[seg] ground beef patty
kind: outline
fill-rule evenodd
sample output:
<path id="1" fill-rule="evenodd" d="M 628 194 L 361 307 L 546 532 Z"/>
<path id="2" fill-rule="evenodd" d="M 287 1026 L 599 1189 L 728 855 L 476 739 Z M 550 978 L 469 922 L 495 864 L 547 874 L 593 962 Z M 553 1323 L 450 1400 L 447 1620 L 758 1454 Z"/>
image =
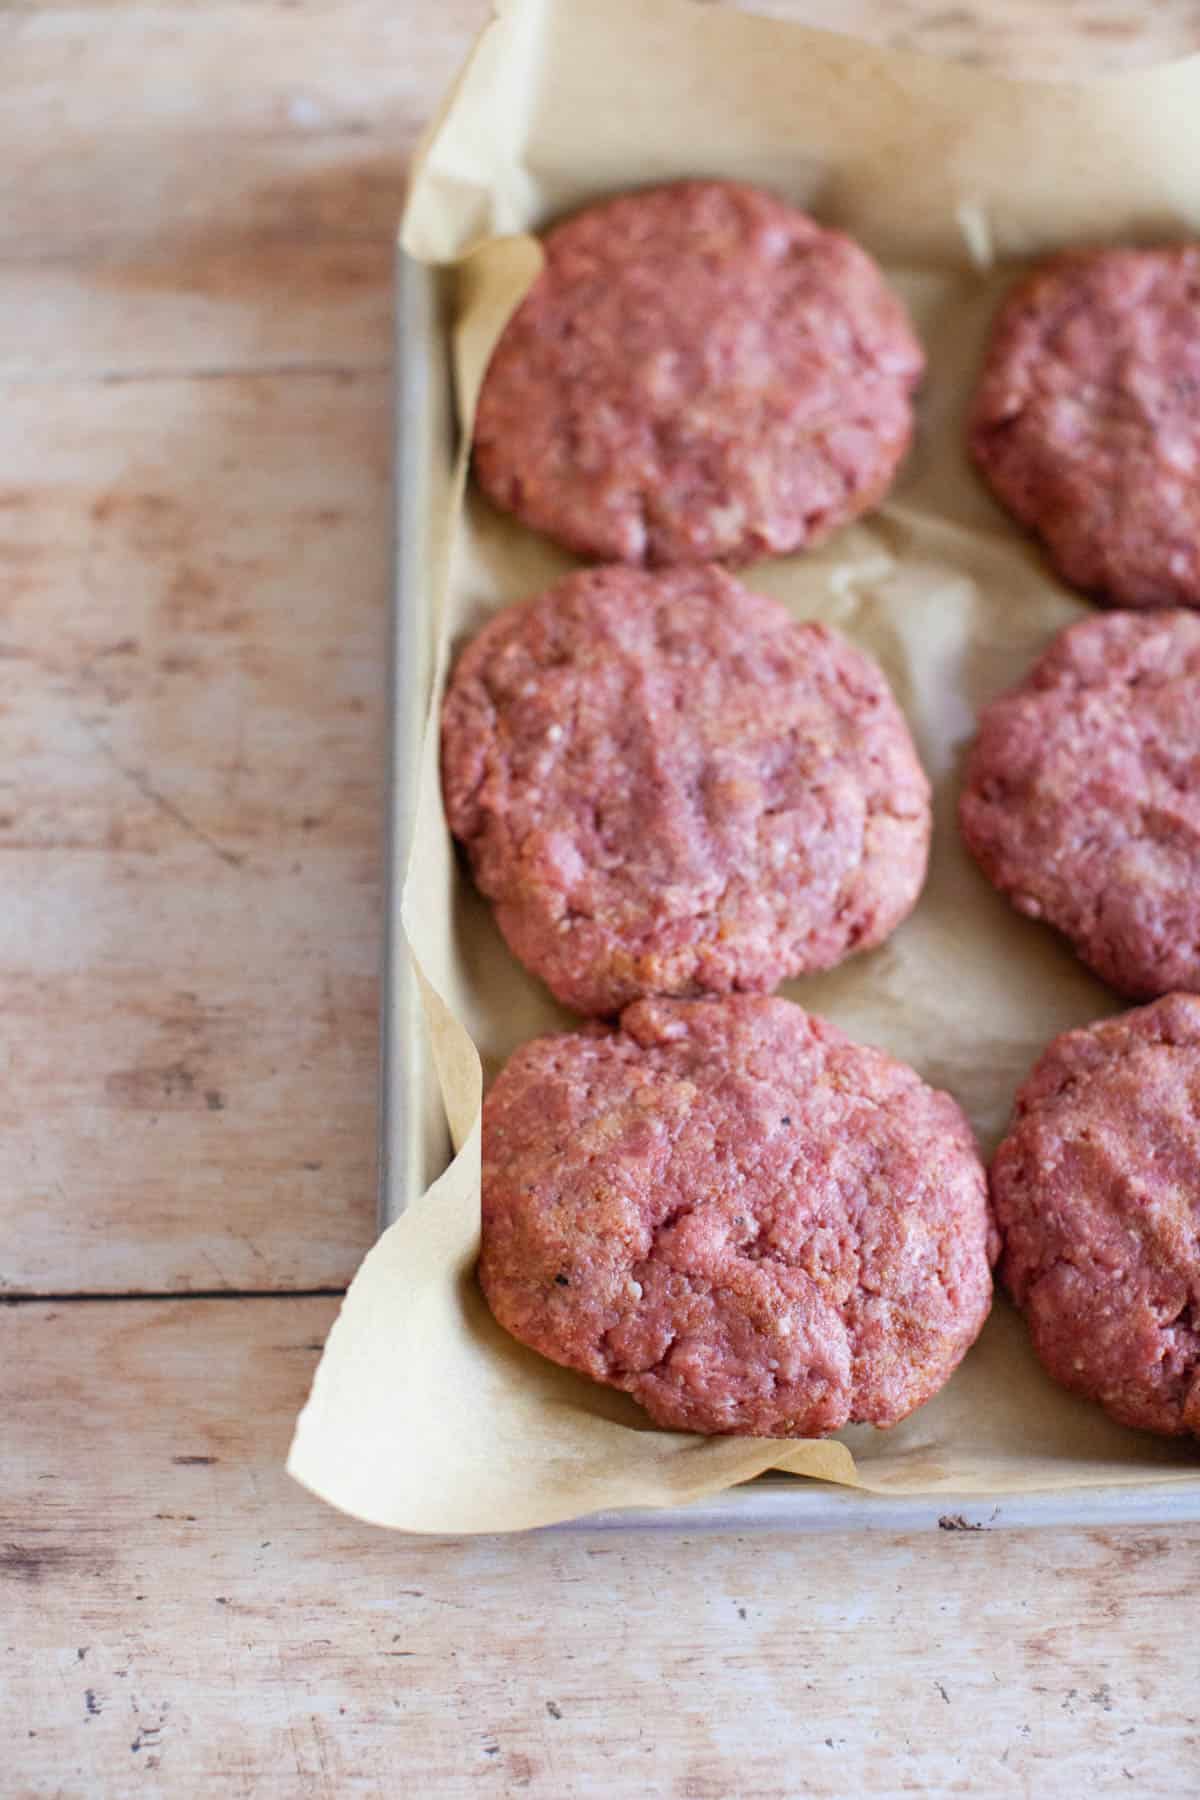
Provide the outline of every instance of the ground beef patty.
<path id="1" fill-rule="evenodd" d="M 480 394 L 474 440 L 476 478 L 494 503 L 587 557 L 657 564 L 750 558 L 802 549 L 879 502 L 912 436 L 910 396 L 922 373 L 923 357 L 900 302 L 888 291 L 874 262 L 854 243 L 757 189 L 727 182 L 690 182 L 642 191 L 590 208 L 548 232 L 544 271 L 500 339 Z"/>
<path id="2" fill-rule="evenodd" d="M 974 458 L 999 499 L 1021 522 L 1041 535 L 1063 579 L 1103 600 L 1122 606 L 1200 605 L 1200 245 L 1153 250 L 1110 250 L 1062 255 L 1037 268 L 1009 297 L 996 324 L 971 420 L 970 443 Z"/>
<path id="3" fill-rule="evenodd" d="M 1019 909 L 1064 931 L 1083 960 L 1103 979 L 1130 997 L 1146 998 L 1178 988 L 1200 988 L 1200 616 L 1182 611 L 1099 615 L 1063 631 L 1020 685 L 984 709 L 959 809 L 964 839 L 990 879 Z"/>
<path id="4" fill-rule="evenodd" d="M 991 1190 L 1003 1241 L 1002 1277 L 1029 1322 L 1035 1349 L 1050 1374 L 1065 1387 L 1099 1401 L 1119 1422 L 1167 1434 L 1200 1433 L 1200 998 L 1172 994 L 1148 1006 L 1060 1037 L 1045 1051 L 1018 1093 L 1013 1122 L 992 1163 Z"/>
<path id="5" fill-rule="evenodd" d="M 951 1097 L 927 1087 L 912 1070 L 782 999 L 743 998 L 715 1002 L 643 1001 L 625 1010 L 618 1031 L 591 1030 L 539 1039 L 517 1051 L 493 1086 L 484 1106 L 482 1286 L 495 1317 L 514 1336 L 551 1359 L 632 1394 L 661 1426 L 692 1431 L 786 1437 L 827 1435 L 851 1421 L 893 1425 L 941 1388 L 976 1337 L 990 1308 L 989 1225 L 984 1176 L 966 1120 Z"/>
<path id="6" fill-rule="evenodd" d="M 780 603 L 750 592 L 717 567 L 649 573 L 617 567 L 577 572 L 532 602 L 499 613 L 460 656 L 443 712 L 443 790 L 449 827 L 465 846 L 512 951 L 566 1004 L 583 1013 L 609 1015 L 645 993 L 694 995 L 771 989 L 784 977 L 822 968 L 883 939 L 912 907 L 924 877 L 930 831 L 929 789 L 901 714 L 877 665 L 823 626 L 796 624 Z"/>

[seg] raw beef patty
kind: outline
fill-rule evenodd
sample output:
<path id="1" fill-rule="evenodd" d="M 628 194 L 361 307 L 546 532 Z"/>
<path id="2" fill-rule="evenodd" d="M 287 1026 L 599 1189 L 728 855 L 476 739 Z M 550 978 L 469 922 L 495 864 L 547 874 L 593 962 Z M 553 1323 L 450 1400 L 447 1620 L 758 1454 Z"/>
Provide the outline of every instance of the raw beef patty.
<path id="1" fill-rule="evenodd" d="M 625 1010 L 618 1031 L 597 1028 L 535 1040 L 515 1053 L 486 1097 L 483 1122 L 483 1242 L 479 1277 L 494 1315 L 513 1336 L 560 1364 L 633 1394 L 660 1426 L 705 1433 L 795 1437 L 824 1436 L 855 1420 L 890 1426 L 941 1388 L 979 1333 L 991 1303 L 990 1232 L 984 1174 L 966 1121 L 953 1099 L 924 1085 L 914 1071 L 781 999 L 742 998 L 713 1002 L 643 1001 Z"/>
<path id="2" fill-rule="evenodd" d="M 1200 998 L 1172 994 L 1150 1005 L 1061 1037 L 1049 1046 L 1018 1093 L 1013 1123 L 992 1164 L 991 1190 L 1003 1241 L 1002 1277 L 1027 1319 L 1038 1356 L 1052 1376 L 1070 1390 L 1096 1400 L 1121 1423 L 1165 1434 L 1200 1433 Z"/>
<path id="3" fill-rule="evenodd" d="M 649 564 L 748 559 L 802 550 L 875 505 L 889 486 L 912 435 L 911 395 L 923 372 L 923 355 L 901 304 L 862 248 L 760 190 L 728 182 L 687 182 L 630 194 L 578 213 L 545 236 L 545 268 L 498 342 L 478 401 L 473 461 L 478 482 L 495 504 L 586 557 Z"/>
<path id="4" fill-rule="evenodd" d="M 687 996 L 771 989 L 786 977 L 827 967 L 884 939 L 913 906 L 924 878 L 931 825 L 929 789 L 902 715 L 875 663 L 824 626 L 796 623 L 781 604 L 745 589 L 717 566 L 649 572 L 618 567 L 576 572 L 531 602 L 499 612 L 460 656 L 443 707 L 442 772 L 446 815 L 513 951 L 568 1007 L 606 1016 L 646 993 Z"/>
<path id="5" fill-rule="evenodd" d="M 1128 607 L 1200 605 L 1200 246 L 1148 250 L 1118 249 L 1066 254 L 1041 265 L 1012 291 L 995 326 L 973 412 L 969 441 L 976 462 L 1002 504 L 1043 540 L 1063 580 L 1111 604 Z"/>

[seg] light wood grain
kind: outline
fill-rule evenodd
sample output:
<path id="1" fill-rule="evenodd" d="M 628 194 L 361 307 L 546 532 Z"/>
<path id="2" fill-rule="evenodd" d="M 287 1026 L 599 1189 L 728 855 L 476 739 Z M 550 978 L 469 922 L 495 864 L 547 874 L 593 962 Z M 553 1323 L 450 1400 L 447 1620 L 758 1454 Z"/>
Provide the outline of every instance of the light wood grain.
<path id="1" fill-rule="evenodd" d="M 0 652 L 5 670 L 0 866 L 7 878 L 1 949 L 7 1028 L 0 1290 L 26 1292 L 311 1288 L 345 1284 L 373 1233 L 373 1139 L 385 619 L 389 528 L 391 244 L 408 150 L 480 9 L 446 6 L 412 46 L 402 20 L 362 5 L 299 20 L 236 7 L 3 15 L 7 203 L 0 226 L 0 366 L 6 371 L 0 485 Z"/>
<path id="2" fill-rule="evenodd" d="M 311 1288 L 346 1282 L 373 1230 L 372 1154 L 390 395 L 382 373 L 309 374 L 224 380 L 81 383 L 13 384 L 5 408 L 9 486 L 0 518 L 4 760 L 0 775 L 0 867 L 7 890 L 0 941 L 9 1063 L 3 1105 L 10 1128 L 0 1141 L 4 1223 L 0 1286 L 14 1291 Z"/>
<path id="3" fill-rule="evenodd" d="M 1146 4 L 1144 0 L 974 0 L 956 4 L 932 0 L 838 0 L 743 0 L 742 10 L 828 27 L 902 48 L 979 64 L 1012 74 L 1074 78 L 1174 59 L 1200 50 L 1200 4 L 1190 0 Z"/>
<path id="4" fill-rule="evenodd" d="M 392 250 L 385 229 L 368 238 L 266 236 L 223 231 L 219 222 L 210 232 L 200 228 L 174 245 L 109 248 L 99 263 L 77 256 L 57 262 L 0 261 L 0 377 L 43 385 L 61 379 L 183 376 L 319 368 L 382 372 L 390 362 Z M 390 181 L 395 211 L 400 203 L 399 172 Z"/>
<path id="5" fill-rule="evenodd" d="M 303 8 L 257 3 L 0 9 L 0 58 L 4 95 L 5 205 L 0 211 L 0 373 L 42 379 L 61 374 L 180 373 L 303 366 L 378 367 L 389 359 L 392 246 L 411 146 L 487 11 L 486 0 L 438 0 L 413 31 L 410 7 L 388 8 L 370 0 Z"/>
<path id="6" fill-rule="evenodd" d="M 797 20 L 902 47 L 1028 73 L 1060 72 L 1069 76 L 1169 59 L 1200 50 L 1200 5 L 1191 0 L 1035 0 L 875 0 L 735 0 L 741 10 Z M 340 0 L 226 0 L 220 11 L 245 15 L 253 32 L 288 30 L 298 18 L 301 31 L 314 27 L 336 41 L 339 20 L 363 7 Z M 487 0 L 441 0 L 421 18 L 421 42 L 404 44 L 409 57 L 437 55 L 459 35 L 477 27 L 487 15 Z M 77 0 L 71 11 L 120 20 L 131 11 L 127 0 Z M 216 10 L 204 0 L 157 0 L 152 11 L 162 17 L 195 15 Z M 53 0 L 6 0 L 6 11 L 13 14 L 55 14 L 62 10 Z M 393 9 L 376 30 L 403 16 Z M 696 0 L 704 4 L 721 4 L 724 0 Z"/>
<path id="7" fill-rule="evenodd" d="M 675 1800 L 917 1794 L 1179 1796 L 1197 1792 L 1200 1743 L 1189 1594 L 1200 1575 L 1200 1529 L 1139 1535 L 935 1532 L 911 1539 L 555 1534 L 471 1542 L 400 1540 L 336 1516 L 290 1485 L 280 1468 L 289 1430 L 333 1310 L 330 1301 L 281 1300 L 28 1306 L 1 1313 L 0 1410 L 6 1421 L 6 1484 L 0 1507 L 0 1602 L 7 1622 L 0 1699 L 5 1795 L 303 1796 L 394 1795 L 664 1796 Z"/>
<path id="8" fill-rule="evenodd" d="M 488 9 L 477 0 L 440 0 L 413 31 L 411 8 L 360 0 L 317 11 L 219 3 L 191 7 L 131 6 L 100 10 L 58 9 L 0 13 L 0 46 L 5 88 L 6 193 L 0 220 L 0 255 L 40 262 L 85 257 L 102 270 L 107 257 L 137 246 L 161 260 L 163 250 L 203 234 L 208 238 L 378 238 L 394 228 L 404 164 L 415 137 Z"/>

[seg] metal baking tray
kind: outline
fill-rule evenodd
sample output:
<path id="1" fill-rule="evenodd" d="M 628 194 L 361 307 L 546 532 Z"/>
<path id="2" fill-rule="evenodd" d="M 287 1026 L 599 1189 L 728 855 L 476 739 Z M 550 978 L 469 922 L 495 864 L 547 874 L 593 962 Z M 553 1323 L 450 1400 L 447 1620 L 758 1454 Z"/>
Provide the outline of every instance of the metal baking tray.
<path id="1" fill-rule="evenodd" d="M 433 679 L 432 577 L 445 548 L 434 540 L 434 524 L 453 478 L 456 431 L 442 283 L 435 272 L 399 253 L 397 267 L 395 487 L 395 587 L 389 664 L 391 727 L 381 1019 L 381 1074 L 379 1158 L 379 1224 L 382 1231 L 444 1170 L 452 1151 L 427 1042 L 418 987 L 400 923 L 400 900 L 414 817 L 420 749 Z M 977 1530 L 997 1527 L 1155 1525 L 1200 1521 L 1200 1469 L 1194 1482 L 971 1497 L 877 1495 L 780 1474 L 770 1474 L 685 1508 L 603 1513 L 574 1523 L 585 1528 L 849 1531 Z"/>

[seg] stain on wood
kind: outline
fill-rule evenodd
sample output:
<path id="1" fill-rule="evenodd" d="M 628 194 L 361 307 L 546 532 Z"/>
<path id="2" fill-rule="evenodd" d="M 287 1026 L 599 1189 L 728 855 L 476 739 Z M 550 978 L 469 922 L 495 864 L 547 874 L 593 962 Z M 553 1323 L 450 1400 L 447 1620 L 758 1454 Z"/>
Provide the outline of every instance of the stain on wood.
<path id="1" fill-rule="evenodd" d="M 35 1584 L 43 1582 L 48 1576 L 64 1567 L 70 1558 L 65 1547 L 53 1545 L 34 1545 L 27 1543 L 9 1542 L 0 1544 L 0 1576 L 12 1580 Z"/>

